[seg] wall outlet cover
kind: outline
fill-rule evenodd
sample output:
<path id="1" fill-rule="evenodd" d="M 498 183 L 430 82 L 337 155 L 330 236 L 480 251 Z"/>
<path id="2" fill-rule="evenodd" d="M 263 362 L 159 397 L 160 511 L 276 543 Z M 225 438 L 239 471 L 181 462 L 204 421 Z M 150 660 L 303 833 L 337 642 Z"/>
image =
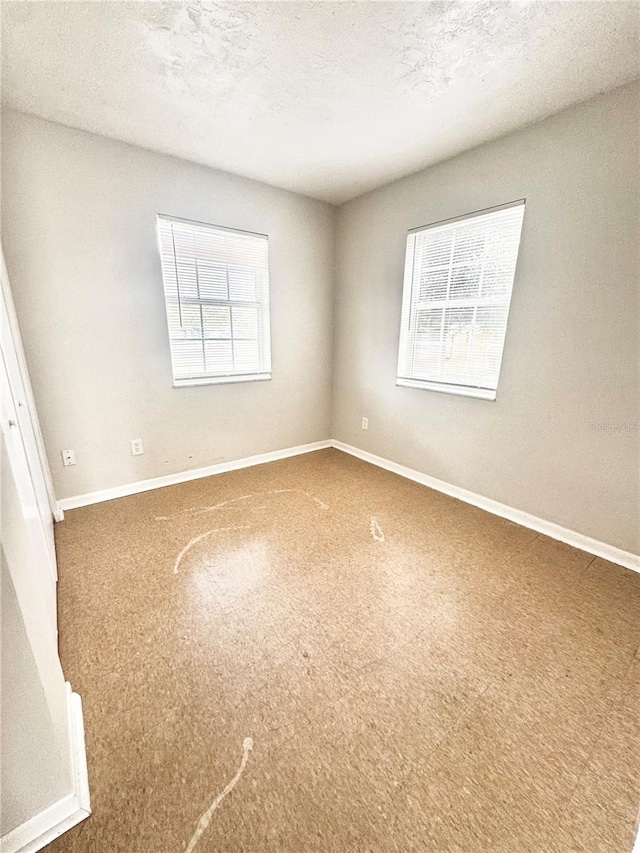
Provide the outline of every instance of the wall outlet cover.
<path id="1" fill-rule="evenodd" d="M 68 449 L 66 450 L 62 450 L 61 453 L 63 464 L 65 467 L 72 466 L 76 465 L 76 457 L 74 449 Z"/>
<path id="2" fill-rule="evenodd" d="M 142 455 L 144 452 L 143 442 L 142 439 L 132 439 L 130 443 L 131 445 L 131 454 L 135 456 L 136 455 Z"/>

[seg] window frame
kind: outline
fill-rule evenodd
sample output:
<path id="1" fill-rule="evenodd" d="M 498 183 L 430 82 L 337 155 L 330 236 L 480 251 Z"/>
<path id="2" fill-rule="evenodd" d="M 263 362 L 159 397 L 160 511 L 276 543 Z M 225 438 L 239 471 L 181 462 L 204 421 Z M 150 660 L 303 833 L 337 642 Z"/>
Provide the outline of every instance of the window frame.
<path id="1" fill-rule="evenodd" d="M 516 200 L 410 229 L 407 233 L 403 282 L 401 322 L 398 344 L 398 359 L 396 375 L 396 386 L 413 388 L 492 401 L 496 400 L 503 360 L 512 298 L 518 266 L 526 205 L 526 197 Z M 434 379 L 426 379 L 401 375 L 406 340 L 402 336 L 408 334 L 411 324 L 419 310 L 419 302 L 413 298 L 415 264 L 414 260 L 415 240 L 411 250 L 410 245 L 410 237 L 427 231 L 453 226 L 466 221 L 507 210 L 516 207 L 522 207 L 522 216 L 511 285 L 509 292 L 499 366 L 494 388 L 480 385 L 473 385 Z M 474 312 L 479 308 L 490 307 L 491 303 L 481 304 L 482 297 L 477 296 L 473 305 L 460 306 L 452 305 L 453 300 L 446 297 L 440 300 L 433 300 L 424 304 L 422 310 L 445 310 L 452 307 L 474 307 Z"/>
<path id="2" fill-rule="evenodd" d="M 271 361 L 271 312 L 269 254 L 269 239 L 268 234 L 193 220 L 161 213 L 156 213 L 156 231 L 163 286 L 163 298 L 169 343 L 172 375 L 172 384 L 174 388 L 265 381 L 272 380 Z M 263 364 L 269 369 L 262 369 L 240 373 L 209 372 L 188 377 L 176 377 L 172 344 L 173 340 L 181 340 L 172 338 L 172 332 L 168 309 L 170 302 L 167 284 L 164 276 L 161 226 L 162 222 L 195 227 L 216 232 L 225 232 L 238 235 L 259 238 L 266 241 L 267 262 L 266 269 L 266 298 L 253 300 L 236 300 L 211 297 L 186 297 L 181 299 L 178 291 L 178 311 L 186 304 L 237 307 L 255 306 L 257 314 L 258 351 L 266 347 L 266 357 Z M 243 340 L 232 335 L 227 339 L 231 342 Z M 209 339 L 204 337 L 196 340 L 202 340 L 203 344 Z M 174 247 L 174 263 L 177 260 Z"/>

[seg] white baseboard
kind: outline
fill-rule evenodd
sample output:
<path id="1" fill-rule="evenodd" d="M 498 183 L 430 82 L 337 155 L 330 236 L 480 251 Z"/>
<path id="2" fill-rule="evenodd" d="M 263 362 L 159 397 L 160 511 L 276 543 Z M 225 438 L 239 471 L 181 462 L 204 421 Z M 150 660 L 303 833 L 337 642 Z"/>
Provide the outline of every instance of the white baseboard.
<path id="1" fill-rule="evenodd" d="M 68 701 L 69 724 L 71 735 L 71 758 L 72 762 L 75 796 L 77 797 L 79 809 L 85 813 L 81 819 L 88 816 L 91 812 L 90 796 L 87 763 L 82 702 L 80 695 L 72 691 L 70 683 L 66 682 Z"/>
<path id="2" fill-rule="evenodd" d="M 209 466 L 131 483 L 60 500 L 58 504 L 61 511 L 71 509 L 231 471 L 279 460 L 325 448 L 333 447 L 370 463 L 531 529 L 640 573 L 640 556 L 563 527 L 554 523 L 448 483 L 342 442 L 335 440 L 324 440 L 316 442 L 220 463 Z"/>
<path id="3" fill-rule="evenodd" d="M 214 475 L 253 466 L 267 463 L 327 448 L 332 446 L 331 440 L 324 440 L 303 445 L 292 447 L 216 464 L 209 466 L 122 485 L 98 491 L 91 492 L 60 500 L 58 504 L 61 510 L 68 510 L 96 503 L 160 488 Z"/>
<path id="4" fill-rule="evenodd" d="M 332 446 L 337 449 L 382 468 L 494 514 L 580 549 L 640 573 L 640 556 L 563 527 L 554 523 L 448 483 L 342 442 L 333 439 Z"/>
<path id="5" fill-rule="evenodd" d="M 56 838 L 87 817 L 91 813 L 87 770 L 82 707 L 80 696 L 72 691 L 70 685 L 67 681 L 67 706 L 71 754 L 70 758 L 73 788 L 71 792 L 7 834 L 0 839 L 0 853 L 35 853 L 50 843 Z"/>

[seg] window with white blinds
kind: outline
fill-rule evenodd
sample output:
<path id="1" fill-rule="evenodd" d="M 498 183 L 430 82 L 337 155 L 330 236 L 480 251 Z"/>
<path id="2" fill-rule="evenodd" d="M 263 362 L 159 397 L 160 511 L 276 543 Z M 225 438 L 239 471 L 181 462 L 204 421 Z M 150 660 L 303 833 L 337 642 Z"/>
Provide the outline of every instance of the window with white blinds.
<path id="1" fill-rule="evenodd" d="M 397 384 L 491 399 L 496 397 L 522 225 L 525 202 L 521 201 L 410 231 L 407 238 Z"/>
<path id="2" fill-rule="evenodd" d="M 174 382 L 176 386 L 222 382 L 235 382 L 271 378 L 268 243 L 267 236 L 158 215 L 157 222 Z"/>

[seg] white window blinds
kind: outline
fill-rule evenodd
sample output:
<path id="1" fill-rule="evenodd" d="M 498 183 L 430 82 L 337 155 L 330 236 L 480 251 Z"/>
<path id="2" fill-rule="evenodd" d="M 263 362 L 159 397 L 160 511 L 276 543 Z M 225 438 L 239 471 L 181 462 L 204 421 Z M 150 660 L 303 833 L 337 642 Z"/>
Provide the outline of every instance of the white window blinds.
<path id="1" fill-rule="evenodd" d="M 264 235 L 239 231 L 158 215 L 157 222 L 174 381 L 174 385 L 182 385 L 250 380 L 271 378 L 268 250 L 268 238 Z"/>
<path id="2" fill-rule="evenodd" d="M 490 210 L 410 231 L 407 239 L 397 384 L 491 399 L 496 396 L 524 211 L 524 200 Z"/>

